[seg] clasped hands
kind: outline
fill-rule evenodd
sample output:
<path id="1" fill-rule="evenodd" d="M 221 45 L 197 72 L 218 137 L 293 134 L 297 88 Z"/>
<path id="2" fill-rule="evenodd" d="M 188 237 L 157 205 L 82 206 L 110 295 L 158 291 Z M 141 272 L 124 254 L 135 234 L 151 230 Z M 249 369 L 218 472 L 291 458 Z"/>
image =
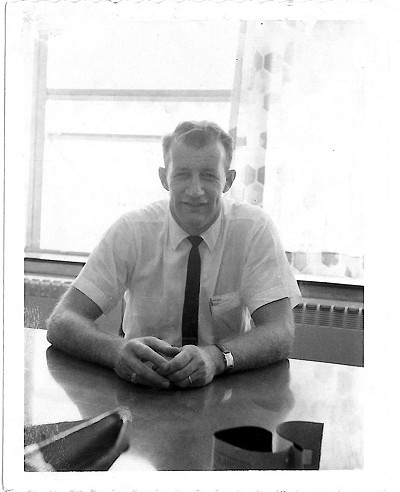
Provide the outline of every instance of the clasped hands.
<path id="1" fill-rule="evenodd" d="M 204 386 L 211 382 L 216 373 L 216 366 L 208 347 L 200 347 L 193 345 L 186 345 L 182 347 L 175 347 L 164 341 L 155 337 L 143 337 L 125 341 L 119 351 L 114 369 L 118 376 L 125 380 L 142 385 L 167 389 L 175 387 L 184 388 L 191 386 L 196 387 Z"/>

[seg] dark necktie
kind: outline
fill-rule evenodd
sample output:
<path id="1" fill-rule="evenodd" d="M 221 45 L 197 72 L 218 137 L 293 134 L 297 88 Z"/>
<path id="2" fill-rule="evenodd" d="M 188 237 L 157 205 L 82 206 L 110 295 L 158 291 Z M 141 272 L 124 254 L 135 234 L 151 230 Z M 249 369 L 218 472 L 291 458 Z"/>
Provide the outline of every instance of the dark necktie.
<path id="1" fill-rule="evenodd" d="M 182 345 L 192 344 L 193 345 L 197 345 L 198 341 L 198 320 L 199 300 L 200 284 L 201 262 L 198 246 L 202 242 L 202 238 L 198 236 L 189 236 L 188 239 L 192 245 L 189 255 L 188 261 L 185 294 L 182 319 Z"/>

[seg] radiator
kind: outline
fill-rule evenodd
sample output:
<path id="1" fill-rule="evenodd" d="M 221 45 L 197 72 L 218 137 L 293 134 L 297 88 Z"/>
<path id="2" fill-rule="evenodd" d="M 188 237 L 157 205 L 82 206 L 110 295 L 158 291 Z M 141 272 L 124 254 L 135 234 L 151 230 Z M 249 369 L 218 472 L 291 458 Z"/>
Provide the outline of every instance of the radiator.
<path id="1" fill-rule="evenodd" d="M 302 303 L 294 308 L 295 333 L 294 347 L 291 354 L 292 358 L 360 366 L 364 366 L 364 308 L 363 303 L 353 303 L 349 304 L 344 301 L 332 300 L 304 299 Z"/>
<path id="2" fill-rule="evenodd" d="M 59 279 L 39 277 L 33 277 L 25 276 L 24 281 L 24 323 L 25 327 L 34 328 L 46 329 L 46 320 L 50 315 L 62 294 L 64 294 L 72 282 L 72 279 Z"/>
<path id="3" fill-rule="evenodd" d="M 362 303 L 353 303 L 350 305 L 343 301 L 332 301 L 326 300 L 309 299 L 294 308 L 294 319 L 296 325 L 301 325 L 316 326 L 328 328 L 363 330 L 364 320 L 364 309 Z"/>

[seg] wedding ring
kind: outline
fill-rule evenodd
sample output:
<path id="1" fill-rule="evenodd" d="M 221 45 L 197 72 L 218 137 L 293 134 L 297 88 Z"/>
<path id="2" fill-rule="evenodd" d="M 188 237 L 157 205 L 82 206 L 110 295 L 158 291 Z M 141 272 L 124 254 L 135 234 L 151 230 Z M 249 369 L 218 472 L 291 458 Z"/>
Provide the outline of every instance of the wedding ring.
<path id="1" fill-rule="evenodd" d="M 189 384 L 190 386 L 192 384 L 192 380 L 190 375 L 188 376 Z"/>
<path id="2" fill-rule="evenodd" d="M 130 381 L 135 384 L 137 383 L 137 375 L 136 373 L 132 373 L 130 377 Z"/>

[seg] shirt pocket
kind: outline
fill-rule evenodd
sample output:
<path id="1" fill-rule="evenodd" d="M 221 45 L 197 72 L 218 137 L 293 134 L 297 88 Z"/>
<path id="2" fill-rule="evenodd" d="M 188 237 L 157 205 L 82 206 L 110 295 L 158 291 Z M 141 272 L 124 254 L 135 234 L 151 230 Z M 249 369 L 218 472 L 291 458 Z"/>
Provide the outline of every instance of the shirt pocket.
<path id="1" fill-rule="evenodd" d="M 212 316 L 215 322 L 217 333 L 217 339 L 221 340 L 244 331 L 245 321 L 245 307 L 243 303 L 239 292 L 235 292 L 214 296 L 210 300 L 210 308 Z"/>
<path id="2" fill-rule="evenodd" d="M 218 316 L 220 314 L 235 308 L 241 304 L 241 298 L 239 292 L 235 292 L 233 293 L 229 293 L 215 296 L 211 297 L 210 302 L 211 311 L 214 316 Z"/>

